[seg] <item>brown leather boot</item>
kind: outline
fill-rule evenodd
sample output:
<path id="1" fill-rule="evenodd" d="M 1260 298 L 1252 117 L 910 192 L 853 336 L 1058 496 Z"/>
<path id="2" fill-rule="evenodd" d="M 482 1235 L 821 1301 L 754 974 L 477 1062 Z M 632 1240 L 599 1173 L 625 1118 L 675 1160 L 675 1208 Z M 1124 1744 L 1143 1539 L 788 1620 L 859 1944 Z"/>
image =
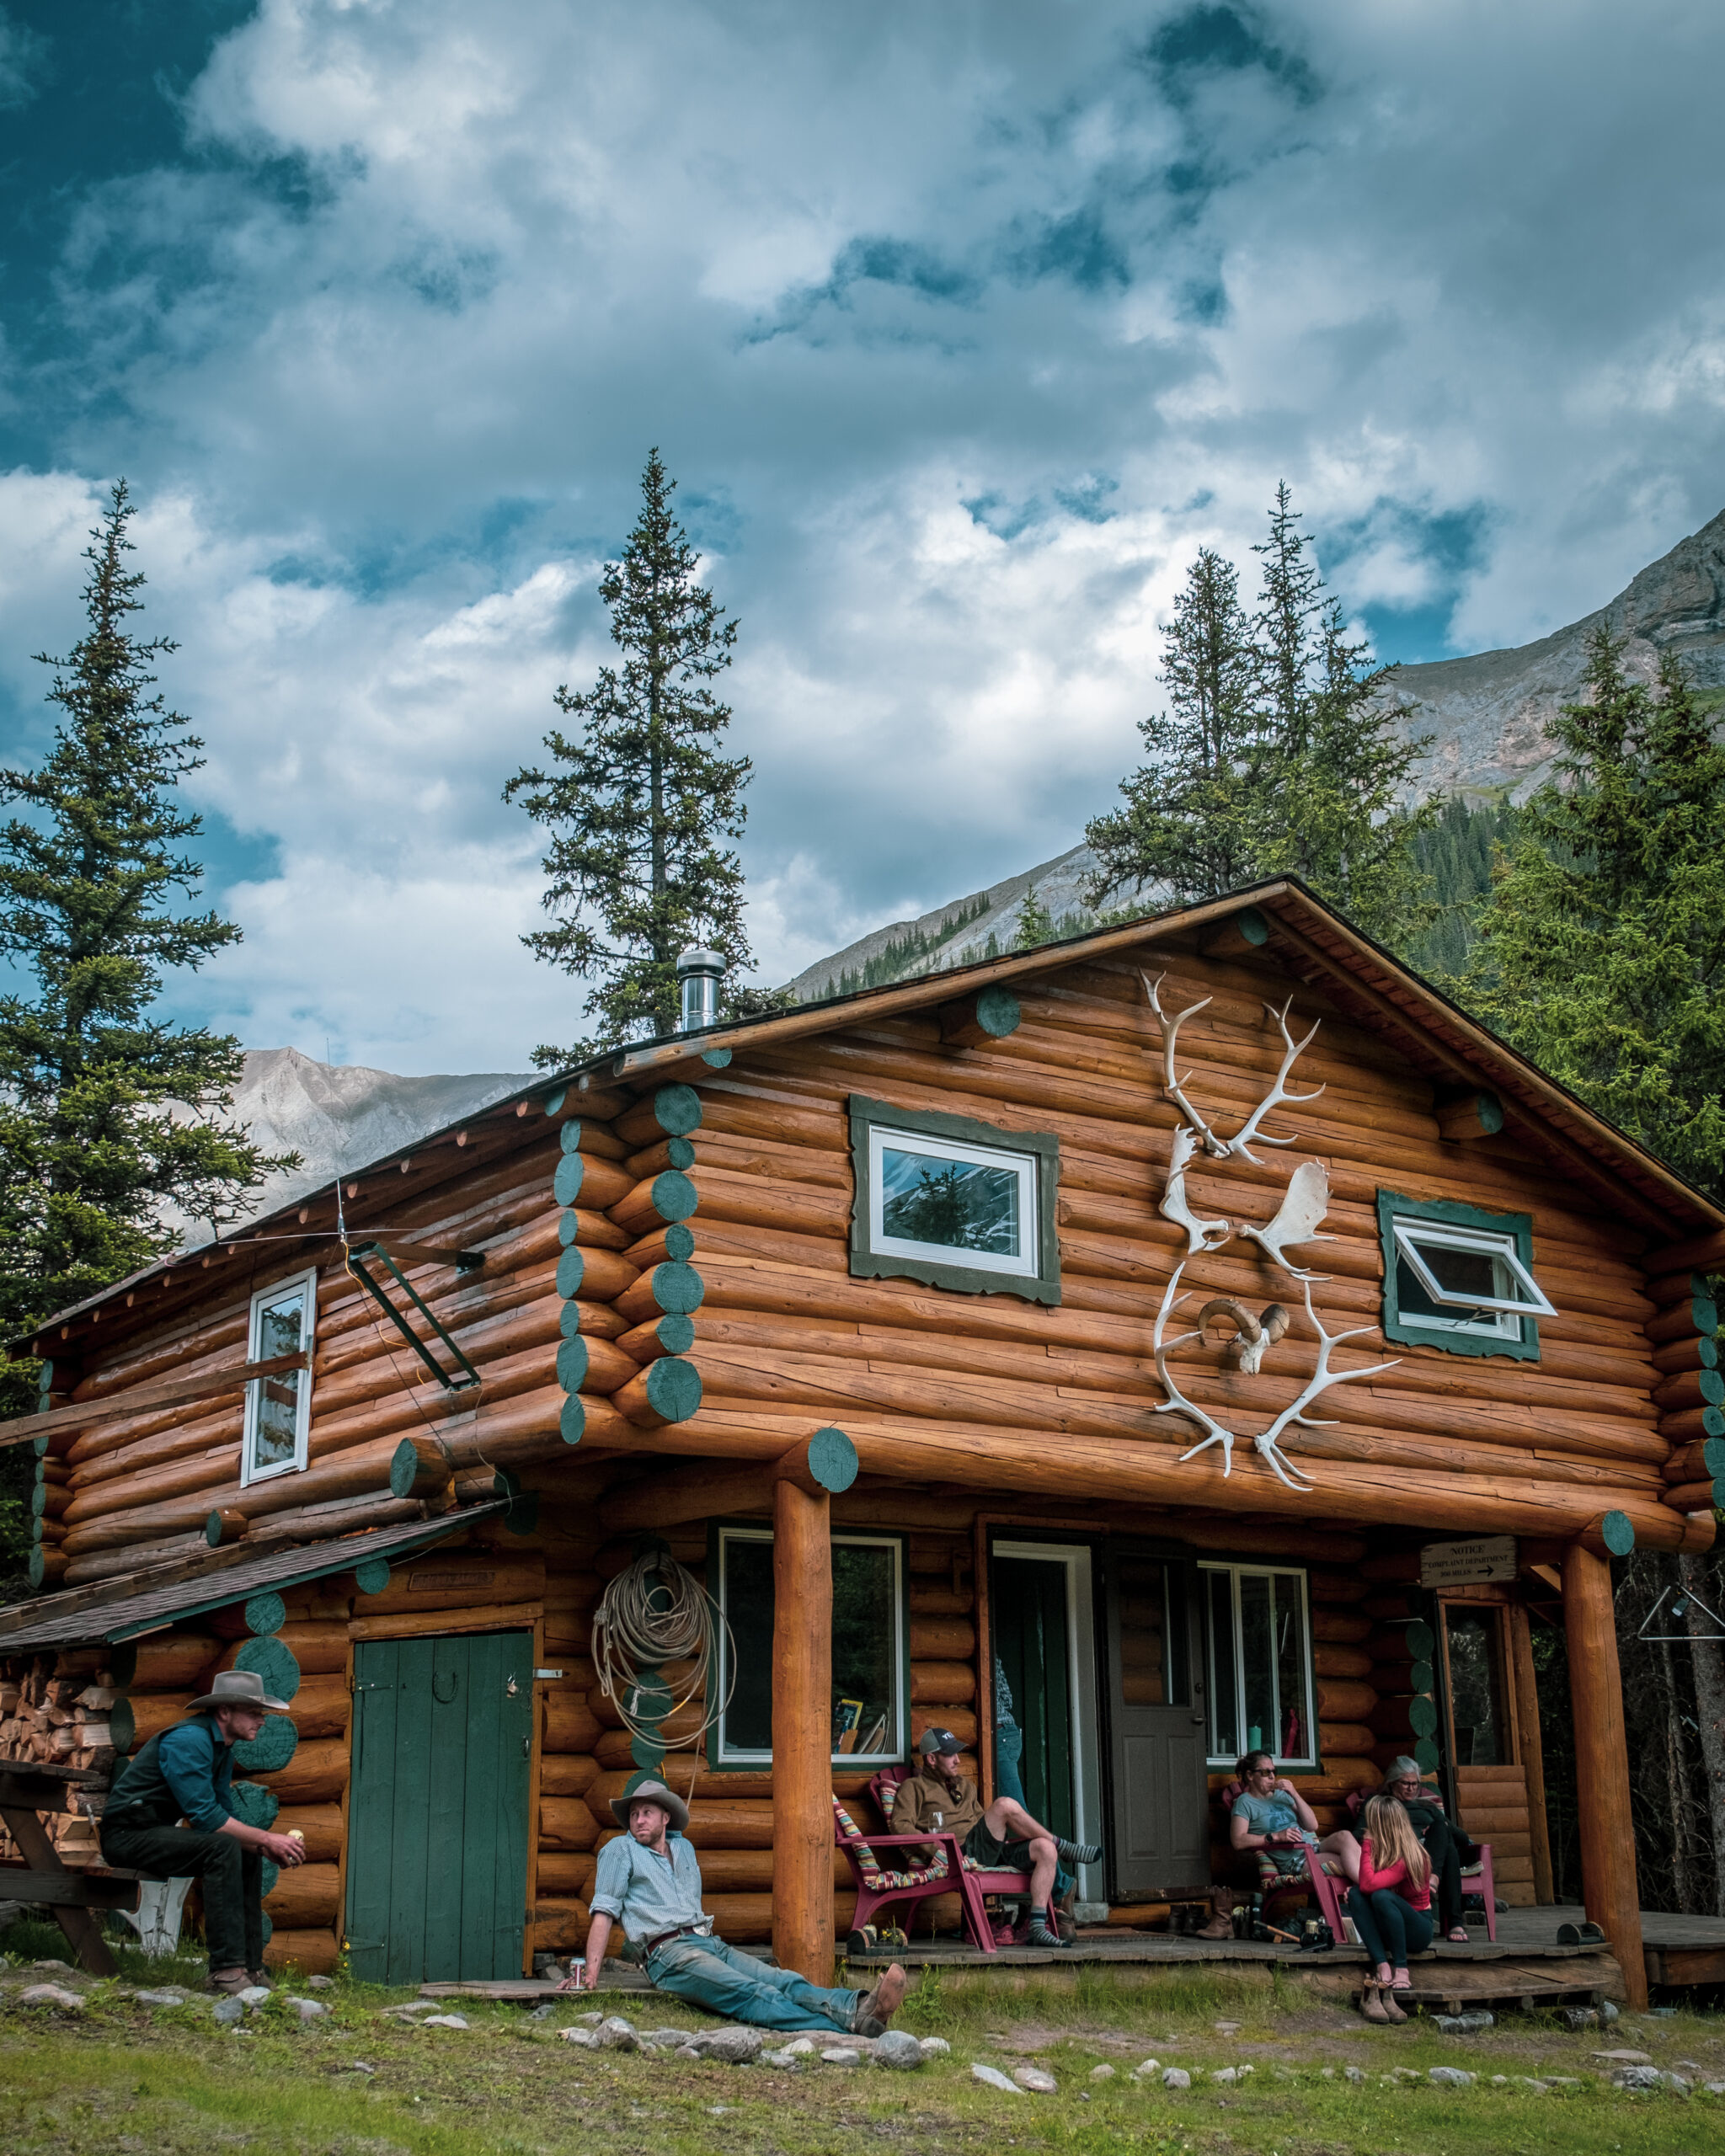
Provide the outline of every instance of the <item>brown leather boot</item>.
<path id="1" fill-rule="evenodd" d="M 1406 2022 L 1409 2017 L 1397 1999 L 1396 1989 L 1393 1986 L 1389 1988 L 1381 1988 L 1381 1997 L 1386 2019 L 1391 2022 Z"/>
<path id="2" fill-rule="evenodd" d="M 1392 2019 L 1385 2004 L 1383 1988 L 1375 1983 L 1369 1983 L 1363 1987 L 1360 2003 L 1360 2010 L 1364 2018 L 1371 2022 L 1387 2025 Z"/>

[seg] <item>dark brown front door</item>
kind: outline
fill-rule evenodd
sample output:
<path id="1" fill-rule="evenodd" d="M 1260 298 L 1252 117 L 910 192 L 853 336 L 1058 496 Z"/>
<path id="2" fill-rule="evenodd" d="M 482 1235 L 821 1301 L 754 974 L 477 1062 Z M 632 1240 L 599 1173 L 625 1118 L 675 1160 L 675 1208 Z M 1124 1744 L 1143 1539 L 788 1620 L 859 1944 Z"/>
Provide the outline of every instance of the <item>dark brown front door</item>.
<path id="1" fill-rule="evenodd" d="M 1206 1721 L 1194 1653 L 1197 1613 L 1193 1567 L 1182 1561 L 1114 1548 L 1107 1557 L 1106 1596 L 1111 1745 L 1110 1864 L 1113 1899 L 1127 1902 L 1208 1890 L 1210 1876 Z"/>

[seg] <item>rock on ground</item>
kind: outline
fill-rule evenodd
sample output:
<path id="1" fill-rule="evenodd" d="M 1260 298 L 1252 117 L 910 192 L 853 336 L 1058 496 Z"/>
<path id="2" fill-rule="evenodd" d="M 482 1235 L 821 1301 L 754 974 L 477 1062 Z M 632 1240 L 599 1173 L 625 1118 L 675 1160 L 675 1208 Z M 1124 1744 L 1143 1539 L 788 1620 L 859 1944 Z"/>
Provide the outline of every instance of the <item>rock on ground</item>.
<path id="1" fill-rule="evenodd" d="M 1454 2068 L 1439 2067 L 1429 2069 L 1427 2079 L 1434 2085 L 1459 2088 L 1473 2085 L 1477 2077 L 1474 2073 Z"/>
<path id="2" fill-rule="evenodd" d="M 417 2024 L 417 2027 L 467 2030 L 470 2025 L 465 2017 L 458 2014 L 451 2013 L 430 2016 Z"/>
<path id="3" fill-rule="evenodd" d="M 985 2084 L 1001 2092 L 1016 2095 L 1023 2092 L 1014 2082 L 997 2068 L 980 2062 L 973 2063 L 971 2072 L 974 2078 Z"/>
<path id="4" fill-rule="evenodd" d="M 935 2036 L 920 2039 L 920 2047 L 926 2058 L 950 2057 L 952 2045 L 946 2040 Z"/>
<path id="5" fill-rule="evenodd" d="M 1116 2070 L 1113 2065 L 1104 2063 L 1092 2068 L 1088 2078 L 1094 2082 L 1104 2081 L 1114 2078 Z"/>
<path id="6" fill-rule="evenodd" d="M 820 2054 L 823 2063 L 830 2066 L 849 2068 L 861 2064 L 862 2054 L 860 2050 L 849 2047 L 836 2047 L 822 2050 Z"/>
<path id="7" fill-rule="evenodd" d="M 219 2025 L 235 2025 L 243 2019 L 245 2010 L 243 2002 L 237 1997 L 223 1997 L 216 1999 L 213 2008 L 213 2018 Z"/>
<path id="8" fill-rule="evenodd" d="M 1162 2085 L 1169 2089 L 1177 2090 L 1189 2089 L 1192 2084 L 1192 2075 L 1185 2069 L 1175 2067 L 1171 2067 L 1163 2070 L 1162 2076 Z"/>
<path id="9" fill-rule="evenodd" d="M 1012 2079 L 1022 2088 L 1031 2093 L 1056 2094 L 1058 2086 L 1055 2077 L 1044 2069 L 1031 2065 L 1022 2065 L 1014 2069 Z"/>
<path id="10" fill-rule="evenodd" d="M 60 2010 L 81 2011 L 83 2002 L 78 1994 L 51 1983 L 45 1983 L 27 1987 L 19 1996 L 19 2003 L 24 2005 L 51 2007 Z"/>
<path id="11" fill-rule="evenodd" d="M 736 2024 L 685 2036 L 682 2048 L 692 2049 L 697 2056 L 726 2063 L 744 2064 L 752 2062 L 766 2047 L 768 2039 L 761 2031 Z M 638 2047 L 631 2031 L 631 2047 Z"/>
<path id="12" fill-rule="evenodd" d="M 898 2071 L 920 2070 L 925 2063 L 924 2048 L 916 2037 L 905 2031 L 889 2030 L 874 2042 L 874 2055 L 877 2064 Z"/>

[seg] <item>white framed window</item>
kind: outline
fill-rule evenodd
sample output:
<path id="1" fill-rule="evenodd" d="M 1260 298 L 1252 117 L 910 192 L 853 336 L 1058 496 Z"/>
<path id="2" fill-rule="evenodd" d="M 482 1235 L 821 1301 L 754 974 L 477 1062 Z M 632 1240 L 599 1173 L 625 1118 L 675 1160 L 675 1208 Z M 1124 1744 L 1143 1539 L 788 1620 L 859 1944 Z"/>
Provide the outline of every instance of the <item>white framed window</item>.
<path id="1" fill-rule="evenodd" d="M 872 1769 L 907 1758 L 908 1643 L 905 1614 L 903 1544 L 896 1535 L 833 1535 L 831 1547 L 833 1585 L 831 1674 L 832 1758 L 836 1764 L 866 1762 Z M 722 1527 L 713 1529 L 713 1562 L 728 1658 L 720 1696 L 726 1700 L 712 1740 L 718 1767 L 758 1769 L 772 1762 L 772 1637 L 775 1612 L 772 1534 L 767 1528 Z"/>
<path id="2" fill-rule="evenodd" d="M 856 1191 L 850 1270 L 858 1277 L 905 1277 L 960 1293 L 1005 1293 L 1050 1304 L 1060 1301 L 1060 1255 L 1055 1219 L 1059 1142 L 1053 1134 L 1001 1129 L 979 1121 L 851 1096 L 849 1105 Z"/>
<path id="3" fill-rule="evenodd" d="M 242 1449 L 241 1482 L 245 1486 L 280 1474 L 302 1470 L 307 1465 L 312 1384 L 310 1367 L 253 1380 L 247 1385 Z M 248 1342 L 248 1361 L 267 1360 L 312 1351 L 315 1331 L 317 1273 L 313 1269 L 259 1291 L 252 1299 Z"/>
<path id="4" fill-rule="evenodd" d="M 1413 1294 L 1404 1282 L 1398 1304 L 1403 1321 L 1429 1329 L 1501 1334 L 1519 1339 L 1520 1316 L 1556 1315 L 1555 1310 L 1520 1258 L 1514 1235 L 1455 1226 L 1439 1222 L 1397 1216 L 1393 1229 L 1398 1261 L 1413 1275 Z"/>
<path id="5" fill-rule="evenodd" d="M 1386 1282 L 1384 1331 L 1390 1340 L 1469 1353 L 1538 1358 L 1537 1319 L 1557 1314 L 1534 1274 L 1530 1218 L 1525 1215 L 1493 1214 L 1454 1203 L 1416 1200 L 1380 1191 L 1378 1203 Z"/>
<path id="6" fill-rule="evenodd" d="M 1034 1155 L 876 1125 L 871 1129 L 870 1241 L 875 1251 L 1021 1276 L 1035 1276 L 1038 1267 L 1037 1161 Z"/>
<path id="7" fill-rule="evenodd" d="M 1199 1563 L 1204 1609 L 1210 1764 L 1231 1767 L 1247 1750 L 1266 1750 L 1280 1766 L 1315 1767 L 1318 1763 L 1317 1732 L 1314 1718 L 1310 1631 L 1305 1573 L 1293 1567 Z"/>

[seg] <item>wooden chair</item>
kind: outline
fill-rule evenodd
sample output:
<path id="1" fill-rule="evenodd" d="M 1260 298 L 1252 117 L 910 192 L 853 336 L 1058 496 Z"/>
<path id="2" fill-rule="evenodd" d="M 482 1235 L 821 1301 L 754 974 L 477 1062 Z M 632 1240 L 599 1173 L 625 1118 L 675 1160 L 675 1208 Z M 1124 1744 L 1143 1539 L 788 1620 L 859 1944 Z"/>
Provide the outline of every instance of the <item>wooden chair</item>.
<path id="1" fill-rule="evenodd" d="M 956 1891 L 960 1897 L 965 1931 L 977 1950 L 992 1955 L 997 1947 L 984 1899 L 988 1893 L 1023 1895 L 1028 1890 L 1027 1876 L 1019 1871 L 986 1871 L 964 1857 L 956 1835 L 948 1832 L 906 1835 L 862 1833 L 836 1796 L 833 1796 L 836 1839 L 850 1867 L 857 1897 L 854 1923 L 859 1928 L 870 1921 L 879 1909 L 900 1903 L 920 1901 Z M 873 1775 L 868 1785 L 883 1819 L 890 1820 L 893 1796 L 907 1770 L 895 1766 Z M 895 1870 L 882 1867 L 876 1852 L 894 1848 L 927 1849 L 932 1843 L 937 1853 L 930 1862 Z"/>
<path id="2" fill-rule="evenodd" d="M 1495 1881 L 1491 1844 L 1477 1844 L 1477 1860 L 1463 1867 L 1461 1876 L 1466 1900 L 1470 1881 L 1477 1882 L 1477 1889 L 1482 1900 L 1488 1942 L 1496 1943 L 1497 1936 Z M 1374 1792 L 1355 1791 L 1348 1796 L 1346 1805 L 1351 1822 L 1357 1822 L 1359 1813 L 1366 1797 Z"/>

